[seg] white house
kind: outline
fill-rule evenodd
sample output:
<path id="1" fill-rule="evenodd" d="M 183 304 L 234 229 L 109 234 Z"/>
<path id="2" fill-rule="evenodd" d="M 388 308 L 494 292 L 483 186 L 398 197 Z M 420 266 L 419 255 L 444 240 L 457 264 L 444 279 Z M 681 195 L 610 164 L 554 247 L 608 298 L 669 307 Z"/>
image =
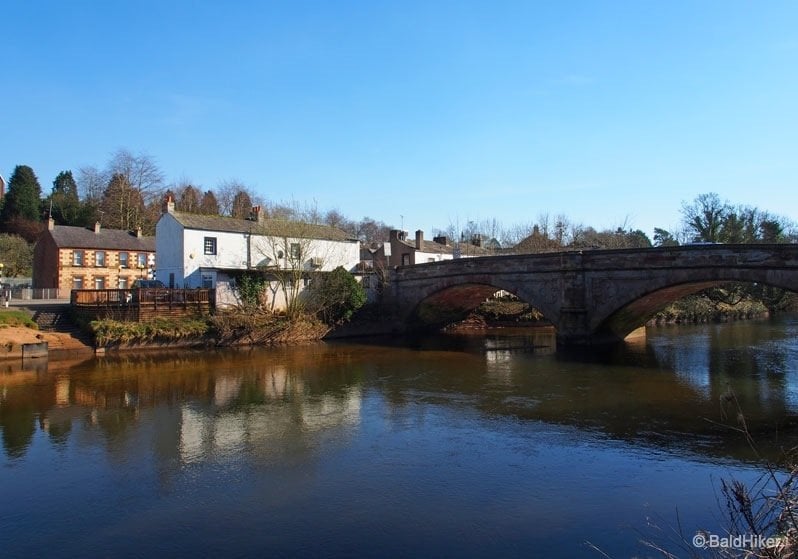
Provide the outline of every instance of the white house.
<path id="1" fill-rule="evenodd" d="M 398 230 L 391 230 L 389 236 L 389 252 L 386 252 L 386 258 L 390 266 L 403 266 L 463 258 L 496 255 L 495 250 L 483 247 L 482 236 L 475 236 L 469 241 L 454 242 L 445 236 L 435 236 L 432 242 L 424 240 L 423 231 L 419 230 L 415 232 L 415 242 L 407 241 L 407 232 Z"/>
<path id="2" fill-rule="evenodd" d="M 215 288 L 217 305 L 224 306 L 235 303 L 235 280 L 245 271 L 270 272 L 274 274 L 290 272 L 298 276 L 313 272 L 328 272 L 340 266 L 350 272 L 355 270 L 360 260 L 359 242 L 340 229 L 327 226 L 263 218 L 259 207 L 254 208 L 251 220 L 176 212 L 173 201 L 169 197 L 164 203 L 164 211 L 156 226 L 156 277 L 170 287 Z M 273 288 L 273 300 L 277 309 L 285 303 Z"/>

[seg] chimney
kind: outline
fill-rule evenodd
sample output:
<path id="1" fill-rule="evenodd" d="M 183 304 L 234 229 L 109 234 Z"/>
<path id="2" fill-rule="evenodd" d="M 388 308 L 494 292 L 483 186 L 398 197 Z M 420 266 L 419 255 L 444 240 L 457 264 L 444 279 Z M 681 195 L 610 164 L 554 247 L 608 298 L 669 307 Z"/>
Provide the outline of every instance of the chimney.
<path id="1" fill-rule="evenodd" d="M 162 208 L 162 213 L 174 213 L 175 209 L 175 204 L 173 196 L 170 193 L 165 196 L 164 202 Z"/>
<path id="2" fill-rule="evenodd" d="M 101 224 L 98 220 L 96 223 L 95 221 L 94 230 L 95 234 L 99 234 L 101 229 Z"/>
<path id="3" fill-rule="evenodd" d="M 137 238 L 141 238 L 142 236 L 142 230 L 141 226 L 138 226 L 136 229 L 136 236 Z"/>
<path id="4" fill-rule="evenodd" d="M 50 230 L 50 231 L 54 230 L 55 223 L 53 218 L 49 216 L 48 221 L 48 230 Z"/>
<path id="5" fill-rule="evenodd" d="M 261 223 L 265 220 L 265 216 L 261 206 L 257 205 L 252 207 L 251 214 L 250 213 L 251 220 Z"/>
<path id="6" fill-rule="evenodd" d="M 416 250 L 423 250 L 423 231 L 418 229 L 415 233 L 415 244 Z"/>

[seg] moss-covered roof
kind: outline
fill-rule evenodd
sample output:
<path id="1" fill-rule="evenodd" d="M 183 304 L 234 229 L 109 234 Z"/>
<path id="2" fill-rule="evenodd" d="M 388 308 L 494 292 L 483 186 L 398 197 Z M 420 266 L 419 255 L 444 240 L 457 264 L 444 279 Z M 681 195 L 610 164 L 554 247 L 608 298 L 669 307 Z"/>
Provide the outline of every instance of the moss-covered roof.
<path id="1" fill-rule="evenodd" d="M 293 221 L 273 219 L 265 219 L 260 221 L 240 219 L 228 217 L 203 215 L 180 212 L 174 212 L 170 214 L 185 228 L 198 230 L 243 233 L 250 233 L 259 235 L 298 238 L 303 238 L 342 241 L 354 240 L 349 234 L 340 229 L 330 226 Z"/>

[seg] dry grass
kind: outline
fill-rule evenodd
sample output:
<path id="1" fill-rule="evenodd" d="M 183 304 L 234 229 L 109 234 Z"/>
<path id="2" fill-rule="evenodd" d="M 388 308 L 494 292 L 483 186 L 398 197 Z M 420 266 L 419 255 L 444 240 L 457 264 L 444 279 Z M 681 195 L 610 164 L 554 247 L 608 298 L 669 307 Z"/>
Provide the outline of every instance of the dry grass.
<path id="1" fill-rule="evenodd" d="M 677 518 L 677 524 L 664 530 L 655 525 L 649 526 L 660 534 L 658 539 L 644 538 L 642 543 L 654 550 L 662 557 L 669 559 L 680 557 L 702 557 L 742 559 L 798 559 L 798 453 L 795 448 L 784 453 L 784 461 L 779 465 L 765 460 L 757 448 L 756 442 L 748 429 L 744 415 L 734 392 L 730 388 L 720 397 L 721 420 L 736 417 L 737 427 L 728 427 L 739 432 L 746 440 L 751 448 L 763 463 L 763 473 L 754 483 L 746 484 L 736 479 L 721 479 L 719 506 L 726 519 L 725 533 L 714 535 L 720 538 L 728 538 L 728 546 L 701 548 L 696 546 L 696 541 L 707 541 L 711 534 L 700 532 L 686 536 Z"/>
<path id="2" fill-rule="evenodd" d="M 209 323 L 203 319 L 157 319 L 147 322 L 131 322 L 106 319 L 91 322 L 89 328 L 94 337 L 96 346 L 101 347 L 120 345 L 126 345 L 145 344 L 155 342 L 173 342 L 192 338 L 200 340 L 209 332 Z"/>
<path id="3" fill-rule="evenodd" d="M 228 310 L 215 314 L 210 320 L 214 337 L 219 345 L 263 345 L 280 344 L 316 340 L 320 339 L 329 331 L 330 327 L 311 316 L 302 314 L 294 317 L 261 309 L 241 308 Z"/>

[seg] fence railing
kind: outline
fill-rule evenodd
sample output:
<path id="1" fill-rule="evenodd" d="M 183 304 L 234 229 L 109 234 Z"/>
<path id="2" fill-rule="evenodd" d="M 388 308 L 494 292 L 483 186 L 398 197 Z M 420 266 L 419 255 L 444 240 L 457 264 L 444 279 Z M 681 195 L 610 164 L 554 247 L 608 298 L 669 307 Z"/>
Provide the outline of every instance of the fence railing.
<path id="1" fill-rule="evenodd" d="M 143 305 L 166 308 L 196 306 L 208 306 L 213 307 L 215 303 L 215 289 L 181 289 L 159 288 L 137 288 L 135 289 L 75 289 L 71 291 L 70 302 L 72 306 L 80 307 L 139 306 Z"/>
<path id="2" fill-rule="evenodd" d="M 10 300 L 46 300 L 69 299 L 71 290 L 54 288 L 29 288 L 31 287 L 3 286 L 2 292 L 4 298 L 7 294 Z"/>

